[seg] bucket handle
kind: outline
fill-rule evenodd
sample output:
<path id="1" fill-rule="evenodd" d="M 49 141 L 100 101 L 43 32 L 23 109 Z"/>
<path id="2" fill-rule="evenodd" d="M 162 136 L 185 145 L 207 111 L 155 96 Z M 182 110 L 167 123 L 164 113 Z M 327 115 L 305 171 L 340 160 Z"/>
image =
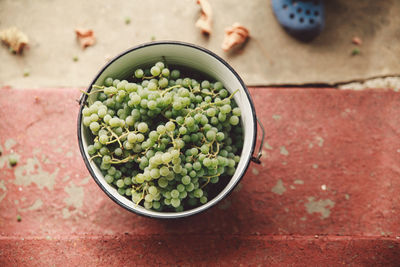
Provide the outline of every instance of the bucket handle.
<path id="1" fill-rule="evenodd" d="M 262 155 L 263 142 L 264 144 L 265 131 L 263 126 L 259 119 L 256 116 L 256 119 L 258 123 L 261 128 L 262 132 L 262 138 L 260 143 L 259 150 L 257 156 L 252 156 L 251 159 L 254 162 L 258 164 L 262 164 L 261 163 L 260 159 Z"/>

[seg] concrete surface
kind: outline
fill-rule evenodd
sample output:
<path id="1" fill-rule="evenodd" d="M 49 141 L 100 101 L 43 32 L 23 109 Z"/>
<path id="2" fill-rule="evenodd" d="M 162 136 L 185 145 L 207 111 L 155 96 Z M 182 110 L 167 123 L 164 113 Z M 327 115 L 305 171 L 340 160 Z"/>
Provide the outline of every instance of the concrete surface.
<path id="1" fill-rule="evenodd" d="M 337 86 L 339 89 L 348 90 L 360 90 L 371 89 L 386 88 L 394 90 L 395 92 L 399 92 L 400 90 L 400 77 L 382 77 L 378 78 L 374 78 L 368 79 L 364 81 L 360 81 L 348 83 L 341 84 Z"/>
<path id="2" fill-rule="evenodd" d="M 267 131 L 264 143 L 262 165 L 251 164 L 244 178 L 231 195 L 215 207 L 199 215 L 181 220 L 161 221 L 138 216 L 119 207 L 100 190 L 88 173 L 78 150 L 76 130 L 79 90 L 55 88 L 35 90 L 29 89 L 18 90 L 2 88 L 0 96 L 0 143 L 3 153 L 0 157 L 0 266 L 66 266 L 147 265 L 214 266 L 218 265 L 327 266 L 398 266 L 400 255 L 400 142 L 400 94 L 385 89 L 358 91 L 328 89 L 252 88 L 250 92 L 255 103 L 257 114 Z M 16 167 L 9 167 L 8 158 L 12 153 L 20 158 Z"/>
<path id="3" fill-rule="evenodd" d="M 268 0 L 254 0 L 245 2 L 238 0 L 214 0 L 210 1 L 214 11 L 214 33 L 208 38 L 204 37 L 194 25 L 199 15 L 199 8 L 195 0 L 136 1 L 81 1 L 39 0 L 35 1 L 13 0 L 1 0 L 0 5 L 0 30 L 15 25 L 27 34 L 31 41 L 30 49 L 22 56 L 10 55 L 7 49 L 0 47 L 0 86 L 8 85 L 18 88 L 66 87 L 87 86 L 106 60 L 135 45 L 150 41 L 154 36 L 156 40 L 177 40 L 191 42 L 208 48 L 224 58 L 236 69 L 248 85 L 323 83 L 332 84 L 383 76 L 399 76 L 400 32 L 399 27 L 400 1 L 395 0 L 379 1 L 370 0 L 358 1 L 335 0 L 326 2 L 326 29 L 313 42 L 306 44 L 297 41 L 285 33 L 275 20 Z M 224 53 L 221 48 L 224 29 L 235 22 L 239 22 L 248 27 L 250 31 L 251 38 L 243 49 L 229 53 Z M 76 27 L 92 28 L 97 38 L 97 44 L 83 52 L 76 41 L 74 31 Z M 359 36 L 363 41 L 360 55 L 351 56 L 351 52 L 356 46 L 350 42 L 354 36 Z M 124 21 L 128 16 L 132 22 L 127 26 Z M 24 72 L 29 72 L 30 76 L 24 77 Z M 73 57 L 78 57 L 78 61 L 74 62 Z"/>

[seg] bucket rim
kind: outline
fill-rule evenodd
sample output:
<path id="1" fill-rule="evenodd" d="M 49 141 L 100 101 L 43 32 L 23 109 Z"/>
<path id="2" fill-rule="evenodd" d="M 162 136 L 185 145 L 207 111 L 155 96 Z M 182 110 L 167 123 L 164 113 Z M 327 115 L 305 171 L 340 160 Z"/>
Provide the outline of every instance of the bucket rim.
<path id="1" fill-rule="evenodd" d="M 231 194 L 234 189 L 242 179 L 249 166 L 256 145 L 257 131 L 257 121 L 255 107 L 248 89 L 239 75 L 226 61 L 215 53 L 205 48 L 195 44 L 179 41 L 153 41 L 134 46 L 124 51 L 116 56 L 102 67 L 85 91 L 86 93 L 90 93 L 93 86 L 104 71 L 116 61 L 127 54 L 140 49 L 152 46 L 161 45 L 177 45 L 184 46 L 199 50 L 215 58 L 231 72 L 239 82 L 245 93 L 250 105 L 251 116 L 253 121 L 253 133 L 249 157 L 245 159 L 245 163 L 235 182 L 219 200 L 213 203 L 206 208 L 202 209 L 196 209 L 205 205 L 202 205 L 194 209 L 181 212 L 160 212 L 149 210 L 146 213 L 126 205 L 116 198 L 113 193 L 105 188 L 95 173 L 90 162 L 85 153 L 85 149 L 82 140 L 82 111 L 86 103 L 88 97 L 84 92 L 79 101 L 80 106 L 79 108 L 77 124 L 77 133 L 79 149 L 87 169 L 94 180 L 104 193 L 117 204 L 127 210 L 136 214 L 146 217 L 158 219 L 175 219 L 189 217 L 206 211 L 213 207 Z"/>

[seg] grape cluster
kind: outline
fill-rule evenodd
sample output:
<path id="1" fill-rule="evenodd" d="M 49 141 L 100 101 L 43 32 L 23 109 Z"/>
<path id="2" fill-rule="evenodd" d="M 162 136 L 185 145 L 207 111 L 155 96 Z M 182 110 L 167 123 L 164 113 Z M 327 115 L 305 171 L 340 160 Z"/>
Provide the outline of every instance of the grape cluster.
<path id="1" fill-rule="evenodd" d="M 183 211 L 203 204 L 220 192 L 217 185 L 226 185 L 232 175 L 239 160 L 243 144 L 243 131 L 240 122 L 241 111 L 230 94 L 219 81 L 213 82 L 206 80 L 198 81 L 190 77 L 181 78 L 181 71 L 168 69 L 163 62 L 158 62 L 149 69 L 135 69 L 131 81 L 106 78 L 102 86 L 94 85 L 91 94 L 96 94 L 94 103 L 82 109 L 83 123 L 93 135 L 93 142 L 87 149 L 90 156 L 103 173 L 105 181 L 117 189 L 118 193 L 127 197 L 137 204 L 158 211 Z"/>

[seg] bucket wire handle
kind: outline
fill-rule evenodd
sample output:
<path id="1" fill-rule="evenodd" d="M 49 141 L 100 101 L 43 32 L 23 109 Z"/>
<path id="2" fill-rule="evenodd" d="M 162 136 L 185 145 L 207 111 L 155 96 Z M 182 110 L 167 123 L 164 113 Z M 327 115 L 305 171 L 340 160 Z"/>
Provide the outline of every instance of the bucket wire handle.
<path id="1" fill-rule="evenodd" d="M 260 159 L 262 155 L 263 142 L 264 144 L 265 131 L 263 126 L 259 119 L 256 116 L 256 119 L 258 123 L 262 130 L 262 138 L 260 143 L 259 150 L 257 156 L 252 156 L 251 159 L 254 162 L 258 164 L 262 164 L 261 163 Z"/>

